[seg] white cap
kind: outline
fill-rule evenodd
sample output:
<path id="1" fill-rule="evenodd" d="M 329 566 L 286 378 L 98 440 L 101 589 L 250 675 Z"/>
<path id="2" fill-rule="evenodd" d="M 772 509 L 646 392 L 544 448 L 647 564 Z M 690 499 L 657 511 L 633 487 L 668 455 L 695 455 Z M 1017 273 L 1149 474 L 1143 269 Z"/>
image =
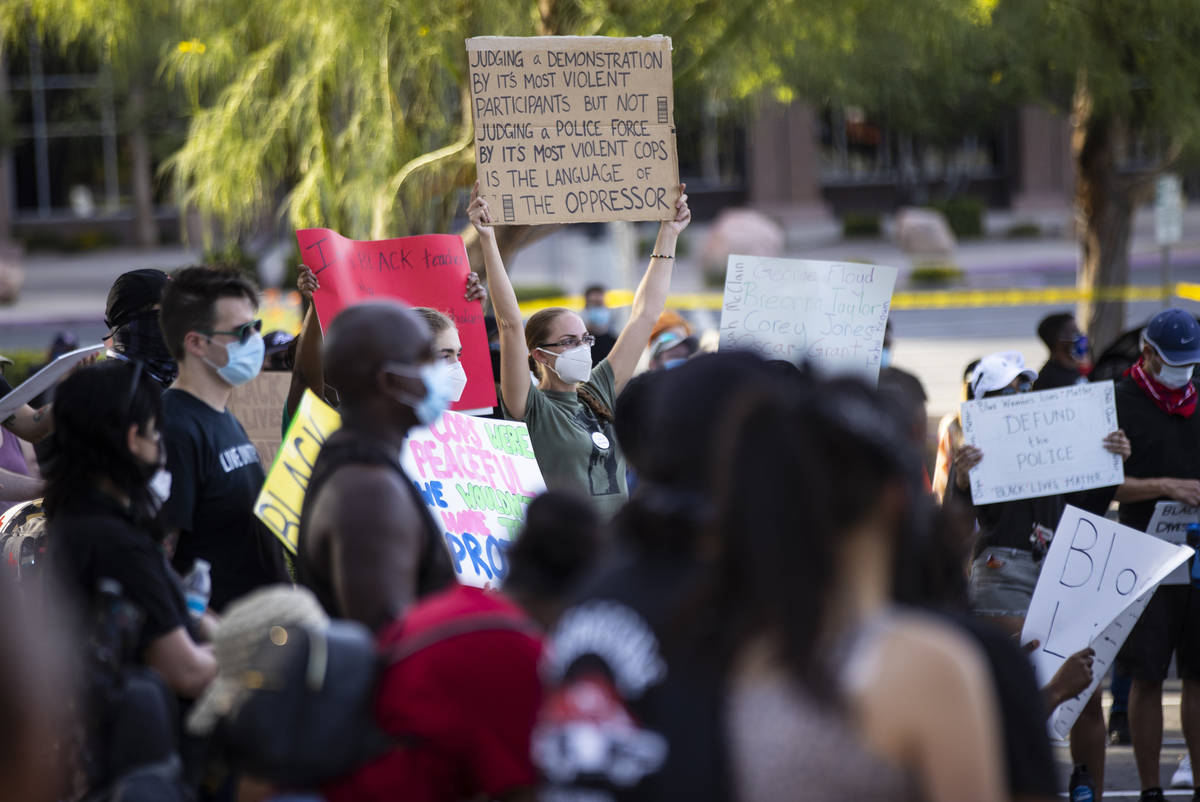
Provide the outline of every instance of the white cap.
<path id="1" fill-rule="evenodd" d="M 1026 367 L 1022 355 L 1014 350 L 990 354 L 982 358 L 971 375 L 969 384 L 972 389 L 973 398 L 978 399 L 983 397 L 986 393 L 1000 390 L 1009 385 L 1019 376 L 1033 382 L 1037 377 L 1037 372 Z"/>

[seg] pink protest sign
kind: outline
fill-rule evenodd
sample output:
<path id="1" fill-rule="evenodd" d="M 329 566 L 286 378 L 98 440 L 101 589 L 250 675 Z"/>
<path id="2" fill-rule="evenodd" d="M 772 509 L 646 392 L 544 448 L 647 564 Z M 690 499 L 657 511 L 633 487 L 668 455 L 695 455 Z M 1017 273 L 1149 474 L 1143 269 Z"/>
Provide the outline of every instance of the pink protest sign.
<path id="1" fill-rule="evenodd" d="M 456 323 L 463 348 L 462 361 L 468 381 L 461 399 L 451 406 L 453 410 L 473 410 L 496 406 L 495 388 L 481 302 L 467 302 L 464 297 L 469 264 L 462 238 L 454 235 L 424 235 L 376 241 L 355 241 L 327 229 L 304 229 L 296 232 L 301 258 L 317 277 L 321 287 L 314 294 L 314 304 L 323 331 L 344 307 L 363 301 L 382 298 L 398 299 L 412 306 L 430 307 L 449 315 Z"/>

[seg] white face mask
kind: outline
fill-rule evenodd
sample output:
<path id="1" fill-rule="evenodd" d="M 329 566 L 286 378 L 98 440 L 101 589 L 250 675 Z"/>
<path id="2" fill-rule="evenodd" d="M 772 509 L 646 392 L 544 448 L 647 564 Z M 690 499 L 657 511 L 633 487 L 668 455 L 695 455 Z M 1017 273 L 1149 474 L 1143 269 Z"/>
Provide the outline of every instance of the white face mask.
<path id="1" fill-rule="evenodd" d="M 1160 368 L 1155 378 L 1158 382 L 1167 387 L 1173 389 L 1177 389 L 1182 387 L 1191 381 L 1195 365 L 1173 366 L 1163 363 Z"/>
<path id="2" fill-rule="evenodd" d="M 467 377 L 461 361 L 449 364 L 449 374 L 446 380 L 448 389 L 452 402 L 456 402 L 460 400 L 467 384 Z"/>
<path id="3" fill-rule="evenodd" d="M 590 377 L 592 368 L 591 359 L 591 347 L 586 345 L 580 345 L 565 351 L 560 354 L 555 354 L 543 348 L 538 349 L 555 356 L 554 364 L 549 367 L 562 381 L 569 383 L 577 383 L 587 381 Z"/>
<path id="4" fill-rule="evenodd" d="M 170 497 L 172 484 L 172 473 L 163 467 L 159 467 L 148 483 L 154 514 L 158 512 Z"/>

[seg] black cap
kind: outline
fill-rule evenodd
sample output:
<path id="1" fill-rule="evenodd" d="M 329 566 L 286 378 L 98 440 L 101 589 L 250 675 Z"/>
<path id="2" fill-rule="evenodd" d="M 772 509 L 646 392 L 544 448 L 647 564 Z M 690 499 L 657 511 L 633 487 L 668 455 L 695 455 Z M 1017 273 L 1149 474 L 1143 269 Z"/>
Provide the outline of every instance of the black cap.
<path id="1" fill-rule="evenodd" d="M 108 294 L 105 315 L 105 323 L 111 331 L 127 323 L 133 318 L 155 304 L 160 302 L 164 286 L 170 278 L 166 273 L 157 269 L 142 269 L 124 273 L 115 280 Z"/>

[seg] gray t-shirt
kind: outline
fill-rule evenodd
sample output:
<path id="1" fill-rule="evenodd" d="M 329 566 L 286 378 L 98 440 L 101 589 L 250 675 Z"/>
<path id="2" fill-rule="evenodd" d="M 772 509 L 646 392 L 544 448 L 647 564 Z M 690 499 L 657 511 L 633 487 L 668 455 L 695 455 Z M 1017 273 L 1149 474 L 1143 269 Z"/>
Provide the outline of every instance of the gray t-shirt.
<path id="1" fill-rule="evenodd" d="M 539 467 L 549 489 L 575 490 L 591 497 L 598 511 L 607 518 L 611 518 L 627 500 L 626 463 L 618 445 L 611 422 L 600 420 L 590 408 L 579 400 L 576 392 L 546 391 L 531 384 L 526 401 L 525 421 Z M 614 407 L 616 394 L 613 372 L 606 358 L 593 369 L 585 387 L 610 410 Z"/>

